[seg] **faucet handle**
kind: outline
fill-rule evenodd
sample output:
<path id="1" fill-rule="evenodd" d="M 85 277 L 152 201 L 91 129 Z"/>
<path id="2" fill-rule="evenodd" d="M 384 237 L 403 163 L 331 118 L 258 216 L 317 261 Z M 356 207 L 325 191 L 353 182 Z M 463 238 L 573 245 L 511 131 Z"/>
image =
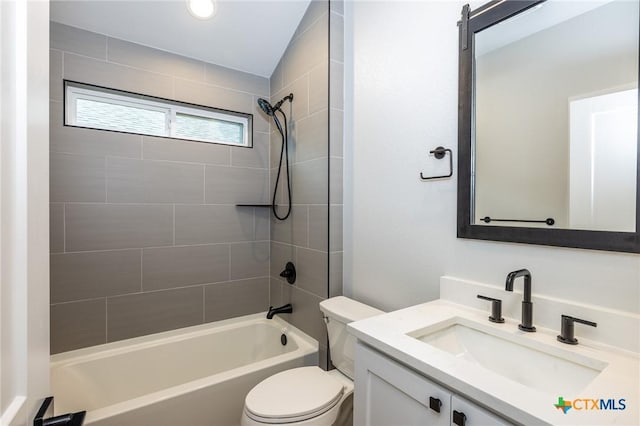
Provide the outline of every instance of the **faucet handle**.
<path id="1" fill-rule="evenodd" d="M 493 298 L 486 296 L 478 294 L 477 298 L 489 301 L 491 301 L 491 315 L 488 317 L 489 321 L 497 323 L 504 323 L 504 318 L 502 318 L 501 309 L 502 300 Z"/>
<path id="2" fill-rule="evenodd" d="M 576 322 L 594 327 L 597 327 L 597 323 L 573 317 L 566 315 L 561 315 L 561 334 L 557 336 L 557 340 L 565 344 L 578 345 L 578 339 L 574 335 L 574 323 Z"/>

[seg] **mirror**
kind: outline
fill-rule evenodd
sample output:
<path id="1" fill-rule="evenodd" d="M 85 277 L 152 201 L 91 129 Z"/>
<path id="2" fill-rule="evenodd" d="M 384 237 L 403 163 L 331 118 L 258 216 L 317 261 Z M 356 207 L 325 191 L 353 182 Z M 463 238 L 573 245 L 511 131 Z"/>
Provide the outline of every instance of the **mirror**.
<path id="1" fill-rule="evenodd" d="M 638 78 L 639 3 L 635 0 L 561 1 L 521 1 L 508 0 L 489 3 L 473 12 L 465 5 L 460 26 L 460 89 L 458 237 L 635 252 L 640 252 L 638 186 Z"/>

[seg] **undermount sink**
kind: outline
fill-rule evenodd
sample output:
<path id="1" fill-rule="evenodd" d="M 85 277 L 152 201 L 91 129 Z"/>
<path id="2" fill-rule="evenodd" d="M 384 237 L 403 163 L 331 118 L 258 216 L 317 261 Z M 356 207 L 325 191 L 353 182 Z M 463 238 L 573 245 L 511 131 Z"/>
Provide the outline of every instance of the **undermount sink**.
<path id="1" fill-rule="evenodd" d="M 586 387 L 608 365 L 604 362 L 564 351 L 539 342 L 532 341 L 523 336 L 505 334 L 501 337 L 499 331 L 461 318 L 451 320 L 406 334 L 466 362 L 471 363 L 511 380 L 531 388 L 560 395 L 564 394 L 573 395 Z"/>

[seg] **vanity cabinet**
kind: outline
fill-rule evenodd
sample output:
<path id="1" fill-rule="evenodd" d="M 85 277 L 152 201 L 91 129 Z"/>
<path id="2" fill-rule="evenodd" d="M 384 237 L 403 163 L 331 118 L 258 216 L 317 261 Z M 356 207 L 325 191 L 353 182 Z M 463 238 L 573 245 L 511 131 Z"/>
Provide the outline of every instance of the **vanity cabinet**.
<path id="1" fill-rule="evenodd" d="M 373 350 L 359 342 L 356 349 L 354 407 L 354 426 L 421 425 L 447 426 L 454 425 L 462 426 L 489 425 L 501 426 L 512 424 L 434 382 L 426 377 Z"/>

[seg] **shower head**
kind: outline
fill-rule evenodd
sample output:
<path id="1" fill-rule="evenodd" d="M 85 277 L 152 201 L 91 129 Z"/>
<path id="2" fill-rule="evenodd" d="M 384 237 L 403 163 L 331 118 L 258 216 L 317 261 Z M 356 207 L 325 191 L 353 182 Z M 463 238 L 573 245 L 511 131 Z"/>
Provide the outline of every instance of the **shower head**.
<path id="1" fill-rule="evenodd" d="M 267 115 L 272 116 L 274 115 L 275 111 L 275 110 L 268 101 L 262 98 L 258 98 L 257 102 L 259 106 Z"/>
<path id="2" fill-rule="evenodd" d="M 287 100 L 292 101 L 293 99 L 293 94 L 291 93 L 286 96 L 278 102 L 273 106 L 266 100 L 262 98 L 258 98 L 257 102 L 260 107 L 266 114 L 270 116 L 274 116 L 275 111 L 279 110 L 283 103 Z"/>

